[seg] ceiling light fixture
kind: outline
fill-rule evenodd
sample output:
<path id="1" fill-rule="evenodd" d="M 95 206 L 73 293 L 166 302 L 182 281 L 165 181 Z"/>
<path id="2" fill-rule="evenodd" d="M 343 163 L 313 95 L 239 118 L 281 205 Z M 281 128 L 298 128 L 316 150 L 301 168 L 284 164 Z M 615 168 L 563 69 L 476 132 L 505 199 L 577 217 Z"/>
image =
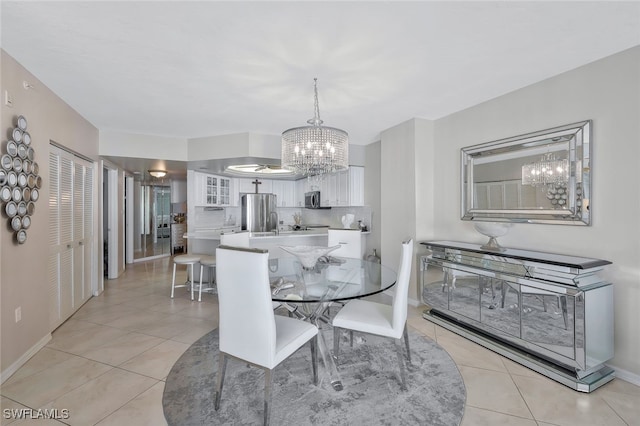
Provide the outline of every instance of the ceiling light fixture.
<path id="1" fill-rule="evenodd" d="M 151 176 L 155 178 L 162 178 L 166 176 L 167 172 L 164 170 L 150 170 L 148 171 Z"/>
<path id="2" fill-rule="evenodd" d="M 262 174 L 277 175 L 289 175 L 293 174 L 291 170 L 283 169 L 280 165 L 258 164 L 246 164 L 242 165 L 232 165 L 228 166 L 225 170 L 226 173 L 248 175 Z"/>
<path id="3" fill-rule="evenodd" d="M 320 176 L 324 174 L 347 169 L 349 164 L 348 159 L 348 135 L 346 131 L 332 127 L 322 126 L 323 122 L 320 118 L 318 99 L 317 78 L 314 78 L 314 117 L 306 122 L 310 125 L 288 129 L 282 133 L 281 157 L 282 167 L 305 176 Z"/>

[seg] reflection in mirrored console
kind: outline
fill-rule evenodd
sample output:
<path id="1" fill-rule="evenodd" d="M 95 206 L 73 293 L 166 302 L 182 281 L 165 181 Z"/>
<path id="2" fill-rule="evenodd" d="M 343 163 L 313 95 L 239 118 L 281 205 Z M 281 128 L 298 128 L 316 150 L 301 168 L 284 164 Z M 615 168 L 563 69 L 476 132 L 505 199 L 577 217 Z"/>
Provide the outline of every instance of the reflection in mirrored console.
<path id="1" fill-rule="evenodd" d="M 479 344 L 490 340 L 506 348 L 507 353 L 518 353 L 511 358 L 532 367 L 534 357 L 543 366 L 536 370 L 579 390 L 590 391 L 614 377 L 603 373 L 604 363 L 613 357 L 612 331 L 613 327 L 612 284 L 599 280 L 597 273 L 608 261 L 515 250 L 511 250 L 498 254 L 490 254 L 473 244 L 449 242 L 423 242 L 433 253 L 421 258 L 421 299 L 430 308 L 424 313 L 425 318 L 468 337 L 467 333 L 478 337 Z"/>

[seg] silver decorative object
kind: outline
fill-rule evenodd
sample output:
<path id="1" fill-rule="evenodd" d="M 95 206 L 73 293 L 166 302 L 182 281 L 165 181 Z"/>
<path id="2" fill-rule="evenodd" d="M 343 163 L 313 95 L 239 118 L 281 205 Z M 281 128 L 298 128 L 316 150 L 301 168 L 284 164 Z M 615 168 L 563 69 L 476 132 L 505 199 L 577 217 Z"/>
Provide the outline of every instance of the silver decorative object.
<path id="1" fill-rule="evenodd" d="M 489 237 L 489 241 L 485 244 L 481 246 L 482 249 L 501 252 L 507 250 L 498 244 L 497 238 L 507 234 L 512 223 L 500 223 L 480 222 L 474 224 L 475 229 L 481 234 Z"/>
<path id="2" fill-rule="evenodd" d="M 15 238 L 18 244 L 24 244 L 27 239 L 26 229 L 30 227 L 32 222 L 31 217 L 35 210 L 35 202 L 38 198 L 38 189 L 42 184 L 42 178 L 38 175 L 39 169 L 38 164 L 33 162 L 35 154 L 34 148 L 28 145 L 32 143 L 30 135 L 27 131 L 27 119 L 21 115 L 17 117 L 16 127 L 11 130 L 12 139 L 5 144 L 6 153 L 1 155 L 0 170 L 0 201 L 4 203 L 3 208 L 9 220 L 10 227 L 15 233 Z"/>

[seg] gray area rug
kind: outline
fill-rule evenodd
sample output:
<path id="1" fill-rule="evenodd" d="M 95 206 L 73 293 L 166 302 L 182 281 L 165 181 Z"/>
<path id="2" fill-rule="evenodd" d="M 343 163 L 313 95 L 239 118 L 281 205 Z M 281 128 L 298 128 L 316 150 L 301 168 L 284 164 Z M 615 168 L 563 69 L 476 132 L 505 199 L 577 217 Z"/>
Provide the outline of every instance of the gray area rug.
<path id="1" fill-rule="evenodd" d="M 273 379 L 271 425 L 459 425 L 464 412 L 466 392 L 462 378 L 455 364 L 446 351 L 429 338 L 409 332 L 412 362 L 407 371 L 407 392 L 401 392 L 399 385 L 399 369 L 394 345 L 391 340 L 369 335 L 357 335 L 352 349 L 345 334 L 341 346 L 339 369 L 344 387 L 344 391 L 334 391 L 320 361 L 318 387 L 312 384 L 310 346 L 304 346 L 274 370 Z M 228 359 L 220 410 L 215 412 L 213 404 L 218 360 L 218 331 L 214 330 L 195 342 L 174 365 L 167 377 L 163 398 L 164 414 L 169 425 L 239 425 L 262 424 L 264 389 L 264 374 L 262 370 L 233 359 Z M 328 347 L 332 349 L 332 332 L 326 327 L 324 333 Z"/>

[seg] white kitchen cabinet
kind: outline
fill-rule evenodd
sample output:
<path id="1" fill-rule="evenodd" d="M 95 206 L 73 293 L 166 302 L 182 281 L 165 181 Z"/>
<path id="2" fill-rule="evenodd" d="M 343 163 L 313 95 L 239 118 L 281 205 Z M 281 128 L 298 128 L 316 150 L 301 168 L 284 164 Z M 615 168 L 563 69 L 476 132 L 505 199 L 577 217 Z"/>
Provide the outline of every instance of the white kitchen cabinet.
<path id="1" fill-rule="evenodd" d="M 331 207 L 337 205 L 337 173 L 332 173 L 323 176 L 320 182 L 320 186 L 321 204 L 319 204 L 323 207 Z"/>
<path id="2" fill-rule="evenodd" d="M 312 179 L 301 179 L 296 182 L 296 205 L 300 207 L 304 207 L 304 193 L 311 191 L 320 191 L 321 195 L 321 206 L 326 207 L 353 206 L 364 206 L 364 167 L 358 166 L 352 166 L 347 170 L 326 175 L 319 181 Z"/>
<path id="3" fill-rule="evenodd" d="M 321 183 L 321 205 L 329 207 L 352 206 L 360 206 L 364 205 L 364 167 L 351 167 L 347 170 L 333 173 L 325 176 Z"/>
<path id="4" fill-rule="evenodd" d="M 348 175 L 349 182 L 348 183 L 348 193 L 349 198 L 348 205 L 351 206 L 365 206 L 364 195 L 364 167 L 358 166 L 353 166 L 349 168 Z"/>
<path id="5" fill-rule="evenodd" d="M 244 193 L 254 192 L 253 187 L 251 183 L 252 179 L 248 178 L 237 178 L 235 179 L 237 194 Z"/>
<path id="6" fill-rule="evenodd" d="M 307 179 L 300 179 L 295 182 L 295 202 L 297 207 L 305 207 L 305 194 L 307 191 Z"/>
<path id="7" fill-rule="evenodd" d="M 336 173 L 335 194 L 335 199 L 334 206 L 350 206 L 350 170 L 347 170 Z"/>
<path id="8" fill-rule="evenodd" d="M 237 193 L 256 193 L 255 178 L 237 178 L 236 181 Z M 263 179 L 258 179 L 258 193 L 272 193 L 273 190 L 272 185 L 273 180 Z"/>
<path id="9" fill-rule="evenodd" d="M 253 178 L 236 178 L 235 181 L 235 205 L 240 206 L 241 204 L 241 194 L 246 193 L 256 193 L 256 186 L 253 182 L 257 179 Z M 273 193 L 273 181 L 265 179 L 258 179 L 259 182 L 258 187 L 258 193 Z"/>
<path id="10" fill-rule="evenodd" d="M 228 178 L 199 172 L 194 172 L 193 175 L 194 179 L 195 201 L 195 205 L 206 206 L 226 206 L 231 204 L 232 184 L 232 179 Z"/>
<path id="11" fill-rule="evenodd" d="M 277 197 L 277 207 L 297 207 L 296 198 L 296 181 L 290 181 L 272 180 L 272 191 Z"/>

